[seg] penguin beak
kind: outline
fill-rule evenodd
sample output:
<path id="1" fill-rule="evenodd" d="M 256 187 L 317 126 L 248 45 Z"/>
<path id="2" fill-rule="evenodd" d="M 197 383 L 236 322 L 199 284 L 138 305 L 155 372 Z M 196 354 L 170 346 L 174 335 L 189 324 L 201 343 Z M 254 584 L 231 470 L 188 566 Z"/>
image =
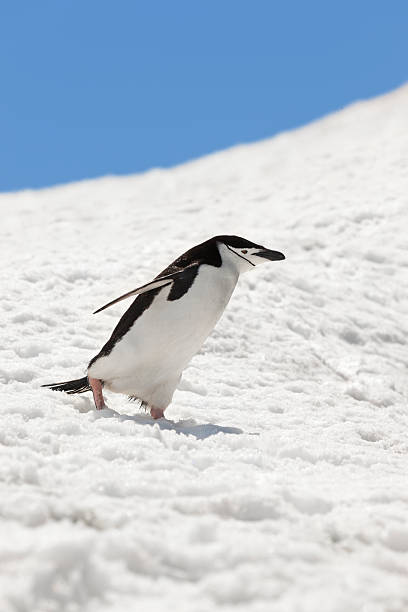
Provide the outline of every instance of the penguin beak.
<path id="1" fill-rule="evenodd" d="M 272 250 L 266 249 L 261 250 L 261 251 L 254 253 L 253 254 L 259 257 L 261 257 L 267 259 L 271 261 L 284 260 L 285 258 L 284 254 L 280 252 Z"/>

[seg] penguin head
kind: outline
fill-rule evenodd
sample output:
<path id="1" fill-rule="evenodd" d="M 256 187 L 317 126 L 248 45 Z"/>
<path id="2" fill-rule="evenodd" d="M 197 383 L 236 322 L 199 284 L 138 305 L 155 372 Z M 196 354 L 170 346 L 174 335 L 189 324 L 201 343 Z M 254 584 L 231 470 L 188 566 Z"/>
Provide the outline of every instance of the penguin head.
<path id="1" fill-rule="evenodd" d="M 238 236 L 230 235 L 232 236 L 222 235 L 214 238 L 218 246 L 223 262 L 231 264 L 237 269 L 240 274 L 247 271 L 260 264 L 269 261 L 285 260 L 284 254 L 278 251 L 271 250 Z"/>

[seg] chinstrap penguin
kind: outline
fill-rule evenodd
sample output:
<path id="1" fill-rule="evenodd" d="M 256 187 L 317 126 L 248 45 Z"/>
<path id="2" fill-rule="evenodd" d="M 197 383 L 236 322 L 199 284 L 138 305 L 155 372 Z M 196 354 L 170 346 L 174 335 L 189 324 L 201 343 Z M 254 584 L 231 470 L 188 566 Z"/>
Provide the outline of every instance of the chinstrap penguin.
<path id="1" fill-rule="evenodd" d="M 150 282 L 123 295 L 95 311 L 95 314 L 126 298 L 137 295 L 136 299 L 122 316 L 109 339 L 96 356 L 91 359 L 85 377 L 72 381 L 44 386 L 71 394 L 92 391 L 96 409 L 105 409 L 102 388 L 140 400 L 144 406 L 149 407 L 152 418 L 160 418 L 171 401 L 184 369 L 212 331 L 228 303 L 241 274 L 264 262 L 286 259 L 283 254 L 237 236 L 222 235 L 214 237 L 192 248 L 179 257 Z"/>

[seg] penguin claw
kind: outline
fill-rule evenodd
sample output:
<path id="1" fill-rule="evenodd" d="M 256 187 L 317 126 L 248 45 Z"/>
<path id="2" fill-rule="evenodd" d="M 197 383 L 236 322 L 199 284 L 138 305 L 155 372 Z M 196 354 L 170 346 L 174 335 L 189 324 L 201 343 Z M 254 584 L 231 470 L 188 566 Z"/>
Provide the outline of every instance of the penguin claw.
<path id="1" fill-rule="evenodd" d="M 164 417 L 164 410 L 152 407 L 150 409 L 150 413 L 152 417 L 152 418 L 156 420 Z"/>
<path id="2" fill-rule="evenodd" d="M 100 410 L 109 409 L 106 403 L 101 404 L 103 405 L 95 406 L 96 408 L 96 410 Z"/>

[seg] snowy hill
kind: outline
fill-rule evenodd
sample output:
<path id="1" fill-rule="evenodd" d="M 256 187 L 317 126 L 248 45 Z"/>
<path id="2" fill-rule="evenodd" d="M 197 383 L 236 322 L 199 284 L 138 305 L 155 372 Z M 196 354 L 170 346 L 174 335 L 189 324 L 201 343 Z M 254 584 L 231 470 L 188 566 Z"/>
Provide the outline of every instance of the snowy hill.
<path id="1" fill-rule="evenodd" d="M 1 396 L 0 609 L 4 612 L 95 612 L 131 610 L 205 612 L 214 610 L 252 612 L 402 612 L 408 610 L 408 385 L 408 86 L 386 96 L 357 104 L 302 129 L 254 145 L 238 147 L 176 168 L 123 178 L 107 178 L 38 191 L 1 195 L 2 313 L 0 379 Z M 94 412 L 90 395 L 68 396 L 39 388 L 41 384 L 81 377 L 90 358 L 102 347 L 128 301 L 93 316 L 93 309 L 145 282 L 191 245 L 222 233 L 241 235 L 286 254 L 287 261 L 265 265 L 243 277 L 220 323 L 186 372 L 165 420 L 157 423 L 122 396 L 107 396 L 110 407 L 126 416 Z"/>

